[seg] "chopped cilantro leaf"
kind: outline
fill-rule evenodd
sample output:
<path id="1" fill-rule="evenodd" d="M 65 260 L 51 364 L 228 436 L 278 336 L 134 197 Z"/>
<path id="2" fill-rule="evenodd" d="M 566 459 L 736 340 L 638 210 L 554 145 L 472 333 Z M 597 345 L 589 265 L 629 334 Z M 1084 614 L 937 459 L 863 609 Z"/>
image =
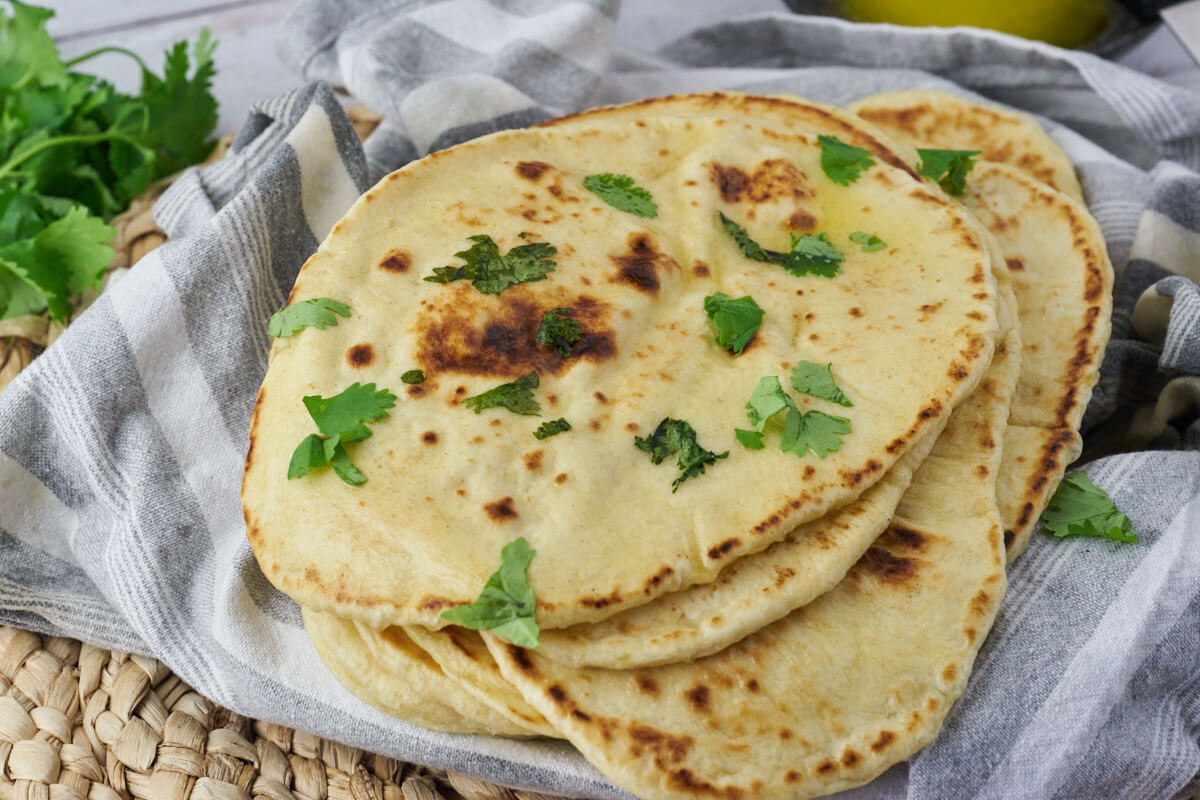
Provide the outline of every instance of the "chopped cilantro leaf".
<path id="1" fill-rule="evenodd" d="M 973 167 L 976 157 L 980 155 L 980 151 L 974 150 L 918 149 L 921 161 L 917 169 L 921 174 L 939 183 L 942 189 L 952 195 L 962 195 L 965 189 L 966 176 Z"/>
<path id="2" fill-rule="evenodd" d="M 845 260 L 842 252 L 829 242 L 825 233 L 800 235 L 791 234 L 791 251 L 786 253 L 764 249 L 752 239 L 742 226 L 719 211 L 718 215 L 724 227 L 744 254 L 749 258 L 760 262 L 777 264 L 796 276 L 815 274 L 825 277 L 833 277 L 841 272 L 840 263 Z"/>
<path id="3" fill-rule="evenodd" d="M 791 234 L 791 252 L 784 254 L 783 260 L 778 263 L 794 275 L 801 276 L 808 274 L 815 274 L 825 277 L 833 277 L 841 272 L 840 263 L 845 260 L 843 253 L 835 246 L 828 242 L 826 233 L 799 235 Z"/>
<path id="4" fill-rule="evenodd" d="M 325 456 L 323 444 L 325 440 L 318 434 L 309 434 L 294 451 L 289 465 L 288 474 L 289 479 L 299 478 L 307 475 L 311 468 L 326 465 L 329 459 Z"/>
<path id="5" fill-rule="evenodd" d="M 389 417 L 387 409 L 394 406 L 396 397 L 386 389 L 377 391 L 373 383 L 363 385 L 355 383 L 339 394 L 326 398 L 318 395 L 304 396 L 303 403 L 320 431 L 305 438 L 294 451 L 289 465 L 288 479 L 304 477 L 311 469 L 331 465 L 338 477 L 350 485 L 359 486 L 366 482 L 366 476 L 353 465 L 345 448 L 346 444 L 361 441 L 371 436 L 371 432 L 365 425 Z"/>
<path id="6" fill-rule="evenodd" d="M 317 395 L 304 396 L 303 403 L 322 434 L 327 437 L 341 436 L 341 442 L 351 442 L 369 438 L 370 432 L 364 425 L 389 417 L 386 409 L 394 407 L 396 396 L 386 389 L 376 390 L 375 383 L 361 384 L 356 382 L 339 394 L 328 398 Z"/>
<path id="7" fill-rule="evenodd" d="M 875 163 L 869 150 L 846 144 L 835 137 L 821 134 L 818 138 L 821 149 L 821 165 L 824 172 L 834 183 L 844 186 L 850 185 L 859 179 L 860 174 Z"/>
<path id="8" fill-rule="evenodd" d="M 275 338 L 290 337 L 307 327 L 322 329 L 337 325 L 337 316 L 350 317 L 350 306 L 328 298 L 320 297 L 293 303 L 273 314 L 268 323 L 268 335 Z"/>
<path id="9" fill-rule="evenodd" d="M 560 433 L 569 431 L 572 429 L 570 424 L 563 417 L 555 420 L 544 422 L 534 432 L 534 437 L 540 441 Z"/>
<path id="10" fill-rule="evenodd" d="M 790 379 L 791 384 L 798 392 L 822 399 L 828 400 L 844 407 L 850 407 L 854 405 L 840 389 L 836 383 L 831 373 L 831 363 L 823 366 L 807 361 L 802 361 L 792 369 Z"/>
<path id="11" fill-rule="evenodd" d="M 501 256 L 498 247 L 488 234 L 481 234 L 468 237 L 474 244 L 466 250 L 455 253 L 456 257 L 463 259 L 466 263 L 460 266 L 435 267 L 433 275 L 425 277 L 426 282 L 448 283 L 464 279 L 469 280 L 483 294 L 499 294 L 509 286 L 521 283 L 542 280 L 557 266 L 551 258 L 557 252 L 555 247 L 543 242 L 533 243 L 516 246 Z"/>
<path id="12" fill-rule="evenodd" d="M 848 237 L 851 242 L 861 245 L 863 252 L 875 252 L 886 248 L 887 244 L 876 235 L 860 231 L 854 231 Z"/>
<path id="13" fill-rule="evenodd" d="M 840 449 L 841 437 L 851 432 L 849 419 L 829 415 L 815 410 L 801 412 L 784 390 L 776 376 L 766 376 L 760 379 L 747 405 L 749 419 L 754 426 L 753 430 L 735 429 L 735 435 L 739 442 L 751 449 L 763 449 L 763 432 L 769 420 L 786 410 L 782 429 L 781 450 L 803 456 L 809 449 L 823 459 L 829 451 Z M 806 371 L 801 370 L 801 385 L 810 386 Z M 797 384 L 797 373 L 793 371 L 793 386 Z M 817 387 L 822 388 L 818 380 Z"/>
<path id="14" fill-rule="evenodd" d="M 831 415 L 815 410 L 802 413 L 795 408 L 790 408 L 785 421 L 781 447 L 784 452 L 792 452 L 802 457 L 809 449 L 821 458 L 825 458 L 828 452 L 839 450 L 843 436 L 851 432 L 850 421 L 845 418 Z"/>
<path id="15" fill-rule="evenodd" d="M 735 429 L 735 437 L 745 448 L 758 450 L 765 447 L 763 440 L 763 433 L 751 430 Z"/>
<path id="16" fill-rule="evenodd" d="M 404 372 L 401 376 L 402 382 L 410 385 L 423 383 L 426 379 L 425 373 L 419 369 L 414 369 Z"/>
<path id="17" fill-rule="evenodd" d="M 565 358 L 570 355 L 571 349 L 582 337 L 582 327 L 578 322 L 570 318 L 572 310 L 568 308 L 556 308 L 548 311 L 542 316 L 535 338 L 538 343 L 555 350 L 561 357 Z"/>
<path id="18" fill-rule="evenodd" d="M 735 356 L 740 354 L 757 333 L 765 313 L 749 295 L 736 299 L 731 299 L 725 294 L 719 292 L 704 299 L 704 308 L 717 331 L 715 339 L 718 344 Z"/>
<path id="19" fill-rule="evenodd" d="M 794 407 L 794 403 L 783 389 L 778 378 L 774 376 L 764 376 L 757 384 L 746 407 L 755 431 L 761 433 L 770 418 L 787 408 Z"/>
<path id="20" fill-rule="evenodd" d="M 345 449 L 345 445 L 339 442 L 330 457 L 329 462 L 337 476 L 344 482 L 353 486 L 360 486 L 366 483 L 367 477 L 351 461 Z"/>
<path id="21" fill-rule="evenodd" d="M 1101 537 L 1127 543 L 1138 543 L 1138 536 L 1133 532 L 1131 520 L 1119 511 L 1105 491 L 1091 482 L 1084 471 L 1074 471 L 1066 475 L 1040 518 L 1046 531 L 1060 538 L 1072 536 Z"/>
<path id="22" fill-rule="evenodd" d="M 500 385 L 481 394 L 465 398 L 463 404 L 478 414 L 487 409 L 498 407 L 503 407 L 514 413 L 524 415 L 540 415 L 540 406 L 534 398 L 532 390 L 539 386 L 540 381 L 537 372 L 532 372 L 512 382 Z"/>
<path id="23" fill-rule="evenodd" d="M 613 207 L 640 217 L 653 218 L 657 216 L 657 208 L 649 191 L 636 185 L 634 179 L 626 175 L 605 173 L 584 177 L 583 187 L 598 195 L 604 202 Z"/>
<path id="24" fill-rule="evenodd" d="M 536 600 L 534 591 L 527 581 L 527 571 L 535 553 L 522 536 L 502 548 L 500 568 L 489 577 L 479 596 L 474 602 L 445 610 L 441 615 L 443 619 L 473 630 L 487 630 L 521 647 L 534 648 L 538 645 L 539 628 L 535 620 Z"/>
<path id="25" fill-rule="evenodd" d="M 768 263 L 778 263 L 775 258 L 780 258 L 785 254 L 765 250 L 751 238 L 745 228 L 727 216 L 722 212 L 718 211 L 718 215 L 725 228 L 744 255 L 753 260 Z"/>
<path id="26" fill-rule="evenodd" d="M 652 463 L 658 465 L 668 456 L 679 453 L 677 464 L 681 474 L 672 482 L 673 493 L 677 491 L 680 484 L 686 480 L 704 473 L 706 466 L 714 464 L 717 459 L 725 458 L 729 455 L 729 451 L 719 454 L 703 449 L 696 440 L 696 431 L 685 421 L 668 418 L 661 421 L 652 435 L 647 438 L 635 437 L 635 446 L 650 454 Z"/>

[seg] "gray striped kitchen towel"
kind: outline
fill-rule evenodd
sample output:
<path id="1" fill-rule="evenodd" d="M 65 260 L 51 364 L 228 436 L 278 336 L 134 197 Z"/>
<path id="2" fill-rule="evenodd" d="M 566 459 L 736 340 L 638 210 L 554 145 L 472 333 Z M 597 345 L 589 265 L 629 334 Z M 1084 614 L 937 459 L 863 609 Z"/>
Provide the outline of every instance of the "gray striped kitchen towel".
<path id="1" fill-rule="evenodd" d="M 922 31 L 784 16 L 755 17 L 697 31 L 650 57 L 610 50 L 615 3 L 538 0 L 305 0 L 287 17 L 280 33 L 281 52 L 303 75 L 343 86 L 388 116 L 363 149 L 325 83 L 315 83 L 257 107 L 224 162 L 185 174 L 155 208 L 172 241 L 141 260 L 0 396 L 0 621 L 159 657 L 202 693 L 240 712 L 405 759 L 540 791 L 598 798 L 624 797 L 566 744 L 438 734 L 391 719 L 358 702 L 327 675 L 304 635 L 296 606 L 264 581 L 244 538 L 238 487 L 254 394 L 267 365 L 266 319 L 284 302 L 298 268 L 352 201 L 381 174 L 433 148 L 598 103 L 672 92 L 724 87 L 789 92 L 837 103 L 891 87 L 938 87 L 1035 111 L 1074 160 L 1117 269 L 1113 339 L 1087 420 L 1089 448 L 1105 455 L 1087 469 L 1132 518 L 1141 542 L 1058 541 L 1039 534 L 1012 570 L 1008 596 L 966 692 L 933 745 L 852 795 L 891 798 L 1185 797 L 1200 786 L 1200 355 L 1200 98 L 1089 56 L 968 30 Z"/>

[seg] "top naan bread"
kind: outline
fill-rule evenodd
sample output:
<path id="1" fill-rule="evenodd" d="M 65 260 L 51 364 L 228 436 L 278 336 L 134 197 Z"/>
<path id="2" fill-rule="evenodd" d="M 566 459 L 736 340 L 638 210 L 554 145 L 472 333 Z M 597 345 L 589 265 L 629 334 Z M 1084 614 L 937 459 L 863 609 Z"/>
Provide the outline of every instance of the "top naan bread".
<path id="1" fill-rule="evenodd" d="M 552 628 L 599 619 L 712 577 L 731 560 L 763 549 L 799 525 L 852 502 L 971 392 L 991 357 L 998 321 L 988 248 L 964 213 L 903 169 L 877 162 L 850 186 L 835 185 L 823 174 L 816 135 L 773 131 L 722 120 L 645 119 L 602 126 L 503 132 L 435 154 L 394 173 L 365 195 L 336 227 L 298 276 L 292 300 L 327 297 L 349 304 L 353 315 L 334 327 L 276 341 L 254 415 L 243 495 L 249 539 L 267 577 L 302 604 L 380 627 L 390 623 L 443 627 L 442 609 L 475 600 L 507 543 L 522 535 L 536 552 L 527 578 L 537 594 L 539 626 Z M 854 406 L 846 409 L 794 394 L 801 409 L 823 408 L 851 420 L 852 432 L 824 458 L 740 447 L 732 430 L 748 426 L 744 406 L 761 376 L 781 376 L 801 360 L 828 364 Z M 372 382 L 399 395 L 389 418 L 372 424 L 373 437 L 351 445 L 351 456 L 369 481 L 354 489 L 325 469 L 288 481 L 291 450 L 315 428 L 300 401 L 305 395 L 333 396 L 355 382 Z M 502 253 L 525 242 L 546 242 L 556 247 L 556 269 L 545 278 L 485 296 L 466 281 L 442 285 L 422 281 L 480 233 L 492 236 Z M 789 233 L 824 232 L 846 256 L 839 276 L 799 276 L 745 257 L 719 223 L 718 209 L 739 222 L 766 248 L 787 250 Z M 689 421 L 702 447 L 730 454 L 672 492 L 673 458 L 656 467 L 633 443 L 667 417 Z M 702 301 L 716 291 L 753 297 L 767 314 L 752 346 L 736 358 L 715 344 Z M 626 172 L 652 193 L 659 215 L 648 220 L 610 207 L 581 187 L 585 175 Z M 502 408 L 474 414 L 461 401 L 535 370 L 542 417 L 515 415 Z M 586 336 L 567 359 L 534 343 L 543 312 L 571 307 Z M 566 418 L 574 430 L 540 442 L 531 435 L 541 421 Z M 867 253 L 847 240 L 862 229 L 888 242 L 885 251 Z M 416 367 L 426 371 L 425 383 L 405 388 L 399 375 Z"/>

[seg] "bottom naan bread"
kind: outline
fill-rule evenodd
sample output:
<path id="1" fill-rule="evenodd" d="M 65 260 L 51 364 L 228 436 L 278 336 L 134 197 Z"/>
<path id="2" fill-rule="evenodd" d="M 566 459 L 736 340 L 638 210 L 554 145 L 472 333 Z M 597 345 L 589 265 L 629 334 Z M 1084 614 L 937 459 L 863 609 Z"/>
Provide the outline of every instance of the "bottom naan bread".
<path id="1" fill-rule="evenodd" d="M 487 634 L 485 638 L 504 675 L 588 759 L 619 786 L 647 800 L 693 795 L 751 798 L 796 798 L 828 793 L 864 783 L 929 742 L 964 687 L 977 652 L 987 634 L 1006 587 L 1004 545 L 994 496 L 1000 449 L 1018 366 L 1015 348 L 1001 347 L 979 389 L 955 411 L 932 453 L 921 466 L 890 527 L 834 590 L 729 648 L 700 660 L 637 670 L 571 668 Z"/>
<path id="2" fill-rule="evenodd" d="M 460 684 L 448 676 L 428 653 L 417 645 L 399 628 L 390 628 L 382 632 L 366 631 L 350 621 L 301 607 L 306 630 L 324 664 L 341 684 L 357 697 L 384 712 L 429 729 L 458 733 L 479 733 L 518 736 L 536 735 L 544 732 L 500 712 L 462 689 Z"/>
<path id="3" fill-rule="evenodd" d="M 456 626 L 452 626 L 436 631 L 413 626 L 403 628 L 411 640 L 426 651 L 461 689 L 506 718 L 538 734 L 549 737 L 561 737 L 556 729 L 537 711 L 527 704 L 523 696 L 504 678 L 482 639 L 476 631 Z"/>

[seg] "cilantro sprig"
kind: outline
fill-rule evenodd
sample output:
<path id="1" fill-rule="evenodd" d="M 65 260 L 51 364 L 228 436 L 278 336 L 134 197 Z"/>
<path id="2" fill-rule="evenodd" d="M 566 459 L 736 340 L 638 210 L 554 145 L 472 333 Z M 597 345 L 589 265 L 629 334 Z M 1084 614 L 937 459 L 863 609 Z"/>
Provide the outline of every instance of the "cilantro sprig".
<path id="1" fill-rule="evenodd" d="M 105 223 L 157 179 L 207 157 L 216 143 L 211 134 L 217 121 L 217 104 L 211 93 L 215 44 L 205 30 L 192 47 L 180 41 L 167 52 L 162 76 L 154 74 L 134 53 L 119 47 L 100 48 L 64 64 L 45 26 L 54 12 L 13 1 L 10 14 L 0 9 L 0 319 L 45 311 L 60 322 L 71 316 L 71 298 L 86 290 L 98 288 L 112 256 L 113 229 Z M 141 69 L 140 94 L 124 94 L 105 81 L 70 68 L 106 51 L 134 57 Z"/>
<path id="2" fill-rule="evenodd" d="M 1107 538 L 1126 543 L 1138 543 L 1138 538 L 1132 527 L 1130 519 L 1116 508 L 1108 494 L 1093 483 L 1084 471 L 1075 471 L 1066 475 L 1041 516 L 1041 521 L 1046 531 L 1059 538 L 1074 536 Z"/>
<path id="3" fill-rule="evenodd" d="M 832 278 L 840 273 L 844 255 L 838 248 L 829 242 L 826 233 L 798 235 L 790 232 L 791 248 L 787 253 L 765 249 L 758 244 L 740 224 L 718 211 L 719 218 L 726 230 L 745 256 L 753 260 L 779 265 L 795 276 L 815 275 Z"/>
<path id="4" fill-rule="evenodd" d="M 433 275 L 424 277 L 425 281 L 437 283 L 449 283 L 460 280 L 469 280 L 482 294 L 498 294 L 510 286 L 522 283 L 542 280 L 555 269 L 556 263 L 552 258 L 557 252 L 556 247 L 544 242 L 530 243 L 514 247 L 501 256 L 498 246 L 489 235 L 480 234 L 467 237 L 473 244 L 467 249 L 454 254 L 466 263 L 460 266 L 447 266 L 435 268 Z"/>
<path id="5" fill-rule="evenodd" d="M 856 231 L 849 234 L 849 240 L 854 243 L 859 244 L 864 252 L 875 252 L 886 248 L 887 244 L 876 235 L 860 231 Z"/>
<path id="6" fill-rule="evenodd" d="M 757 333 L 765 313 L 750 296 L 732 299 L 723 293 L 719 292 L 704 298 L 704 309 L 716 330 L 715 341 L 734 356 L 741 354 Z"/>
<path id="7" fill-rule="evenodd" d="M 596 194 L 607 204 L 617 209 L 645 218 L 656 218 L 658 210 L 649 191 L 637 185 L 629 175 L 606 173 L 586 176 L 582 183 L 584 188 Z"/>
<path id="8" fill-rule="evenodd" d="M 748 449 L 764 449 L 764 432 L 768 422 L 782 412 L 786 412 L 781 433 L 780 450 L 802 457 L 810 450 L 822 459 L 830 452 L 839 450 L 844 436 L 852 432 L 849 419 L 828 414 L 817 409 L 801 412 L 791 397 L 785 392 L 777 376 L 764 376 L 757 384 L 746 407 L 753 429 L 735 429 L 735 438 Z M 792 385 L 799 391 L 821 397 L 812 390 L 830 394 L 819 377 L 814 381 L 808 369 L 792 372 Z"/>
<path id="9" fill-rule="evenodd" d="M 539 628 L 535 620 L 536 604 L 535 592 L 527 580 L 527 570 L 536 552 L 530 548 L 526 540 L 522 537 L 512 541 L 501 550 L 501 564 L 498 570 L 490 576 L 477 599 L 471 603 L 442 611 L 441 617 L 453 623 L 475 630 L 487 630 L 521 647 L 534 648 L 538 646 Z"/>
<path id="10" fill-rule="evenodd" d="M 569 356 L 572 348 L 582 337 L 582 327 L 580 323 L 570 318 L 573 313 L 570 308 L 555 308 L 548 311 L 542 316 L 535 338 L 538 343 L 556 351 L 561 357 L 565 358 Z"/>
<path id="11" fill-rule="evenodd" d="M 981 153 L 977 150 L 927 149 L 917 149 L 920 160 L 918 167 L 920 174 L 937 182 L 943 190 L 952 195 L 962 195 L 965 189 L 966 177 L 975 164 L 975 160 Z"/>
<path id="12" fill-rule="evenodd" d="M 821 167 L 830 180 L 839 185 L 846 186 L 856 182 L 863 171 L 871 167 L 875 162 L 870 152 L 866 149 L 847 144 L 830 135 L 819 135 L 818 140 L 821 151 Z"/>
<path id="13" fill-rule="evenodd" d="M 305 396 L 302 402 L 321 433 L 305 437 L 294 451 L 288 468 L 288 479 L 304 478 L 312 469 L 330 465 L 341 480 L 353 486 L 361 486 L 368 478 L 351 462 L 345 446 L 369 438 L 373 433 L 365 425 L 387 418 L 390 414 L 385 410 L 395 406 L 396 396 L 386 389 L 376 390 L 375 383 L 361 384 L 356 382 L 339 394 L 329 397 L 315 395 Z"/>
<path id="14" fill-rule="evenodd" d="M 273 315 L 268 322 L 268 335 L 275 338 L 292 337 L 308 326 L 323 329 L 338 325 L 338 315 L 348 318 L 351 314 L 349 305 L 324 297 L 320 297 L 297 302 L 285 307 Z"/>
<path id="15" fill-rule="evenodd" d="M 680 484 L 690 478 L 703 474 L 706 467 L 729 455 L 728 451 L 719 454 L 705 449 L 698 444 L 696 431 L 686 421 L 669 418 L 663 418 L 650 438 L 635 437 L 635 447 L 649 453 L 653 464 L 658 465 L 666 458 L 678 453 L 677 465 L 681 473 L 672 483 L 672 493 L 677 492 Z"/>
<path id="16" fill-rule="evenodd" d="M 531 372 L 513 382 L 502 384 L 480 394 L 465 398 L 462 404 L 478 414 L 487 409 L 502 407 L 514 413 L 524 415 L 539 415 L 541 410 L 532 390 L 538 388 L 540 381 L 537 372 Z"/>

